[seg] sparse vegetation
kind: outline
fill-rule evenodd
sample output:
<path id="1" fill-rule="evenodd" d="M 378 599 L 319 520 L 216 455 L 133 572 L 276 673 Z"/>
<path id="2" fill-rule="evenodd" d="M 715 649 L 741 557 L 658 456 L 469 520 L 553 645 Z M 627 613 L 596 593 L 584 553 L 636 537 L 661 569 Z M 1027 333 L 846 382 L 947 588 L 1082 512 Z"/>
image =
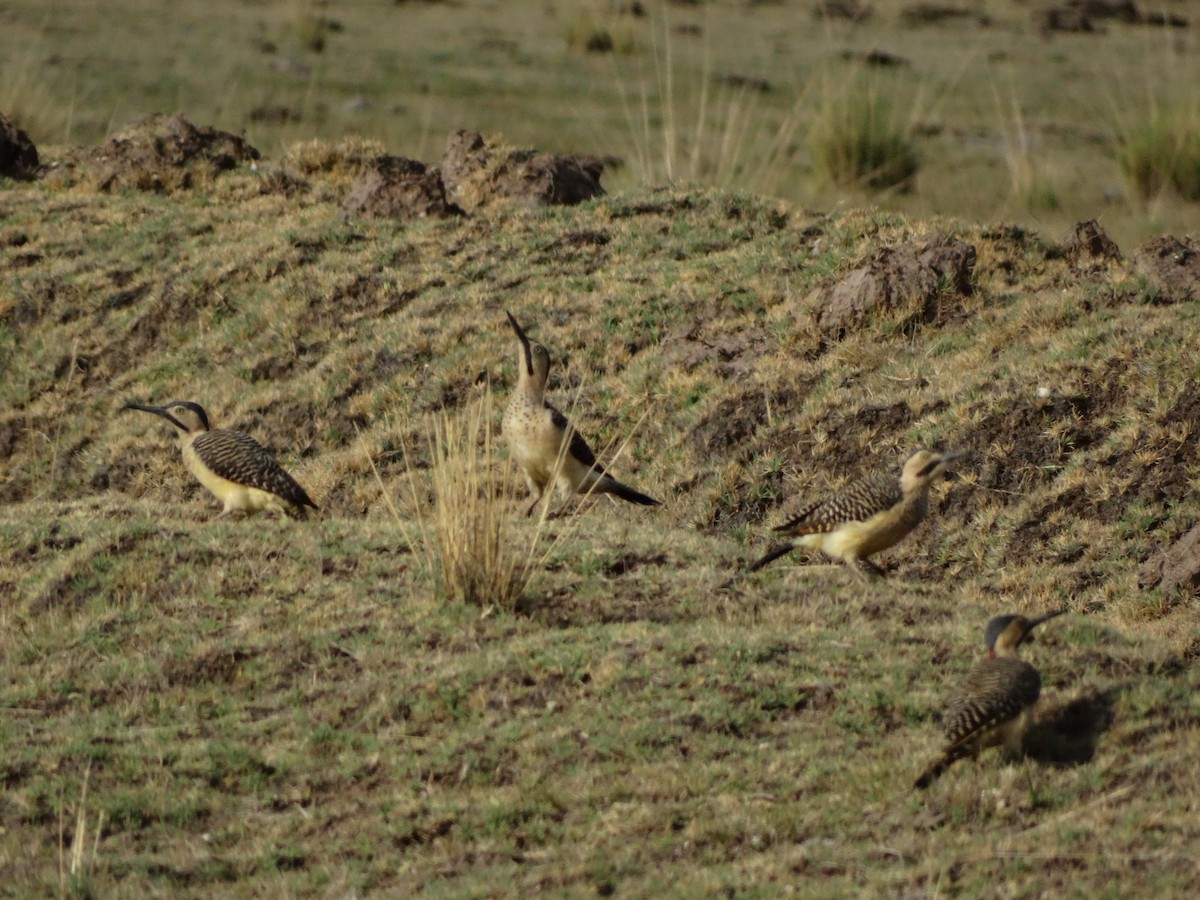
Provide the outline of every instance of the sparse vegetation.
<path id="1" fill-rule="evenodd" d="M 1184 107 L 1160 108 L 1152 107 L 1139 117 L 1120 138 L 1119 159 L 1124 173 L 1134 191 L 1143 199 L 1154 199 L 1169 191 L 1188 201 L 1200 201 L 1200 107 Z"/>
<path id="2" fill-rule="evenodd" d="M 720 79 L 707 60 L 698 70 L 678 62 L 677 55 L 691 56 L 664 22 L 653 31 L 653 55 L 649 65 L 642 59 L 614 62 L 611 76 L 619 94 L 625 121 L 620 149 L 641 184 L 689 183 L 772 194 L 789 177 L 793 139 L 801 119 L 795 112 L 778 119 L 744 78 L 729 76 Z"/>
<path id="3" fill-rule="evenodd" d="M 42 146 L 94 145 L 147 112 L 185 112 L 192 120 L 241 134 L 275 161 L 296 141 L 362 135 L 398 155 L 435 163 L 450 132 L 465 127 L 549 152 L 590 154 L 608 160 L 603 185 L 616 193 L 672 180 L 768 194 L 811 209 L 834 208 L 849 190 L 820 177 L 808 138 L 816 123 L 828 73 L 846 73 L 844 60 L 899 59 L 908 64 L 870 69 L 872 79 L 899 86 L 892 122 L 911 143 L 923 173 L 911 191 L 855 187 L 856 202 L 867 198 L 909 215 L 935 211 L 974 220 L 1005 216 L 1054 235 L 1099 214 L 1121 244 L 1191 227 L 1193 206 L 1171 190 L 1148 207 L 1125 179 L 1114 134 L 1129 134 L 1136 117 L 1113 112 L 1145 110 L 1147 96 L 1183 99 L 1198 79 L 1195 29 L 1146 28 L 1115 21 L 1100 31 L 1045 41 L 1027 8 L 990 2 L 986 13 L 931 23 L 905 20 L 905 0 L 871 2 L 872 15 L 862 21 L 797 14 L 792 4 L 748 4 L 739 0 L 686 4 L 563 0 L 514 11 L 478 3 L 342 3 L 335 12 L 288 0 L 220 7 L 185 0 L 164 11 L 132 4 L 137 29 L 123 27 L 122 0 L 106 18 L 85 2 L 59 3 L 51 23 L 40 0 L 14 0 L 0 35 L 0 106 Z M 997 87 L 1021 109 L 1025 137 L 1018 140 L 1009 116 L 997 114 L 993 98 Z M 326 40 L 321 54 L 305 50 L 296 25 L 305 19 Z M 567 41 L 583 46 L 602 31 L 616 52 L 570 52 Z M 112 67 L 112 55 L 134 64 Z"/>
<path id="4" fill-rule="evenodd" d="M 919 166 L 915 144 L 909 134 L 907 124 L 899 118 L 895 94 L 873 79 L 852 76 L 837 84 L 827 83 L 820 100 L 820 106 L 810 136 L 815 168 L 822 177 L 838 187 L 912 191 Z"/>
<path id="5" fill-rule="evenodd" d="M 1051 211 L 1057 209 L 1061 202 L 1057 181 L 1047 169 L 1041 148 L 1042 141 L 1029 127 L 1016 99 L 1010 98 L 1008 111 L 998 113 L 1007 122 L 1003 132 L 1005 162 L 1009 173 L 1011 194 L 1023 209 L 1034 211 Z M 997 106 L 999 111 L 1001 104 L 998 99 Z"/>
<path id="6" fill-rule="evenodd" d="M 480 607 L 488 614 L 496 610 L 512 612 L 521 601 L 536 564 L 542 562 L 538 544 L 543 518 L 531 534 L 518 528 L 519 520 L 513 516 L 513 500 L 504 487 L 514 481 L 510 466 L 497 477 L 493 437 L 491 391 L 463 410 L 440 413 L 432 427 L 429 440 L 431 510 L 423 499 L 416 471 L 409 469 L 413 511 L 424 538 L 423 551 L 446 599 Z"/>

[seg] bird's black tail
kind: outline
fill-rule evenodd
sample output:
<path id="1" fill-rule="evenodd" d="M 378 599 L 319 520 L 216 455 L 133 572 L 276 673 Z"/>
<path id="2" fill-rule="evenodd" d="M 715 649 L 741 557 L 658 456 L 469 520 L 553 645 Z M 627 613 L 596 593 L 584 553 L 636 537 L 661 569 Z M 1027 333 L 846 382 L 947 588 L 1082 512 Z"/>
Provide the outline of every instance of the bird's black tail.
<path id="1" fill-rule="evenodd" d="M 777 559 L 785 555 L 795 549 L 795 545 L 791 542 L 778 544 L 774 547 L 763 557 L 748 567 L 748 571 L 752 572 L 757 571 Z"/>
<path id="2" fill-rule="evenodd" d="M 914 783 L 914 789 L 922 790 L 928 787 L 949 768 L 952 763 L 961 758 L 966 754 L 957 748 L 953 748 L 946 751 L 919 776 Z"/>
<path id="3" fill-rule="evenodd" d="M 632 503 L 649 506 L 660 506 L 661 502 L 642 493 L 606 475 L 597 488 Z"/>

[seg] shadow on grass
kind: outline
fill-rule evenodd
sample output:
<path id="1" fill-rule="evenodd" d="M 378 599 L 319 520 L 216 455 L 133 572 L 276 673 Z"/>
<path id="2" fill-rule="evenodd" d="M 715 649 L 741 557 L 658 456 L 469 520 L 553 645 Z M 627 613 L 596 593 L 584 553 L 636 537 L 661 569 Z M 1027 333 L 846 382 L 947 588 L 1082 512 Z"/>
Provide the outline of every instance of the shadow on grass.
<path id="1" fill-rule="evenodd" d="M 1114 706 L 1120 688 L 1112 687 L 1102 691 L 1095 691 L 1061 705 L 1048 709 L 1038 722 L 1032 726 L 1026 736 L 1025 745 L 1026 755 L 1041 763 L 1064 767 L 1081 765 L 1092 760 L 1099 737 L 1112 726 L 1115 719 Z"/>

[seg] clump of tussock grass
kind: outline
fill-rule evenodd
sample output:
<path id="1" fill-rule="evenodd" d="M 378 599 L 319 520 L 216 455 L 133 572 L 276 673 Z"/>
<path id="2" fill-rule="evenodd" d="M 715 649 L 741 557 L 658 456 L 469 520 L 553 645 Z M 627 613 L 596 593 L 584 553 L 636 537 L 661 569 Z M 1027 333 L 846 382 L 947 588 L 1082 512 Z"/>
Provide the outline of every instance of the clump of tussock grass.
<path id="1" fill-rule="evenodd" d="M 626 55 L 634 53 L 638 48 L 638 43 L 632 28 L 618 23 L 616 16 L 597 14 L 592 10 L 580 7 L 574 10 L 570 15 L 565 28 L 564 39 L 569 50 L 576 53 L 595 53 L 600 54 L 617 53 Z"/>
<path id="2" fill-rule="evenodd" d="M 919 165 L 916 148 L 907 126 L 898 121 L 895 108 L 896 93 L 883 91 L 876 81 L 852 77 L 836 88 L 827 79 L 810 135 L 814 166 L 819 176 L 837 187 L 912 190 Z"/>
<path id="3" fill-rule="evenodd" d="M 493 397 L 489 390 L 460 412 L 444 412 L 434 419 L 427 435 L 430 463 L 430 503 L 422 502 L 411 466 L 408 479 L 418 526 L 424 537 L 423 545 L 427 567 L 436 576 L 444 599 L 480 606 L 485 610 L 515 608 L 524 595 L 534 569 L 534 556 L 541 520 L 530 541 L 518 531 L 512 510 L 492 462 L 495 456 L 492 423 Z"/>
<path id="4" fill-rule="evenodd" d="M 1126 127 L 1119 137 L 1118 161 L 1129 186 L 1143 199 L 1151 199 L 1171 192 L 1188 201 L 1200 200 L 1200 104 L 1192 103 L 1185 106 L 1160 107 L 1153 105 Z"/>
<path id="5" fill-rule="evenodd" d="M 40 76 L 41 70 L 36 61 L 38 54 L 34 48 L 27 48 L 23 55 L 0 55 L 0 111 L 16 126 L 26 131 L 35 143 L 54 142 L 70 143 L 76 109 L 76 101 L 74 96 L 66 102 L 59 101 Z"/>
<path id="6" fill-rule="evenodd" d="M 386 154 L 386 148 L 378 141 L 357 136 L 348 136 L 335 141 L 318 139 L 296 142 L 287 147 L 283 163 L 296 167 L 303 175 L 312 175 L 320 173 L 344 177 L 356 177 L 376 159 Z"/>

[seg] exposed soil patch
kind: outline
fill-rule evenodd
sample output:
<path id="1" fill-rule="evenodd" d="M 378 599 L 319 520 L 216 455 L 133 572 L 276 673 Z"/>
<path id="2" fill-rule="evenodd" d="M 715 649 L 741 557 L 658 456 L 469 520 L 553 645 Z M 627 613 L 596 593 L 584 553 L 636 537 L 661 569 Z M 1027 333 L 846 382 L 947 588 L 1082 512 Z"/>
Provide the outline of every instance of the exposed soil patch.
<path id="1" fill-rule="evenodd" d="M 1051 498 L 1031 512 L 1015 530 L 1013 545 L 1020 557 L 1027 560 L 1050 561 L 1060 565 L 1069 565 L 1083 556 L 1083 546 L 1069 546 L 1055 553 L 1048 550 L 1049 543 L 1063 531 L 1063 522 L 1087 517 L 1096 514 L 1096 507 L 1090 495 L 1082 486 L 1077 486 Z"/>
<path id="2" fill-rule="evenodd" d="M 884 315 L 898 327 L 908 330 L 918 325 L 944 321 L 952 313 L 953 299 L 971 294 L 976 247 L 954 238 L 941 236 L 923 245 L 908 243 L 881 248 L 867 261 L 840 279 L 827 294 L 819 297 L 814 305 L 819 329 L 827 340 L 838 341 L 876 317 Z"/>
<path id="3" fill-rule="evenodd" d="M 440 170 L 414 160 L 393 156 L 383 156 L 374 160 L 343 201 L 342 208 L 347 215 L 395 219 L 401 221 L 431 217 L 444 218 L 464 214 L 458 206 L 448 201 Z"/>
<path id="4" fill-rule="evenodd" d="M 1164 435 L 1163 444 L 1156 446 L 1147 441 L 1141 449 L 1158 453 L 1140 458 L 1133 453 L 1120 452 L 1097 461 L 1097 465 L 1104 466 L 1112 479 L 1129 482 L 1132 486 L 1128 493 L 1101 502 L 1096 506 L 1097 514 L 1102 520 L 1110 522 L 1119 518 L 1126 506 L 1134 499 L 1148 503 L 1165 510 L 1191 493 L 1186 467 L 1195 462 L 1195 447 L 1191 440 L 1167 443 Z M 1200 384 L 1193 383 L 1164 417 L 1164 421 L 1187 426 L 1189 435 L 1200 433 Z"/>
<path id="5" fill-rule="evenodd" d="M 604 164 L 596 159 L 581 160 L 575 157 L 554 155 L 528 150 L 497 150 L 489 146 L 479 133 L 459 130 L 450 136 L 442 165 L 442 175 L 447 195 L 452 201 L 468 211 L 474 211 L 500 201 L 514 202 L 520 205 L 572 205 L 601 195 L 605 192 L 599 184 Z"/>
<path id="6" fill-rule="evenodd" d="M 1075 451 L 1089 449 L 1108 432 L 1094 424 L 1092 414 L 1096 401 L 1089 396 L 1074 395 L 1045 399 L 1018 400 L 1007 408 L 990 413 L 962 439 L 985 455 L 980 464 L 980 484 L 995 491 L 1023 494 L 1034 486 L 1051 481 Z M 995 409 L 995 402 L 983 404 L 983 409 Z"/>
<path id="7" fill-rule="evenodd" d="M 349 283 L 336 287 L 328 298 L 314 300 L 310 311 L 318 316 L 336 310 L 336 320 L 340 322 L 354 321 L 363 316 L 377 318 L 394 314 L 402 309 L 423 293 L 425 286 L 399 290 L 394 280 L 385 277 L 381 269 L 370 272 L 357 274 Z"/>
<path id="8" fill-rule="evenodd" d="M 37 148 L 26 132 L 18 127 L 0 112 L 0 177 L 17 178 L 30 178 L 36 174 L 39 166 L 39 160 Z"/>
<path id="9" fill-rule="evenodd" d="M 600 599 L 583 597 L 573 591 L 563 590 L 546 597 L 533 600 L 527 610 L 533 620 L 555 628 L 577 628 L 597 624 L 636 622 L 650 622 L 666 624 L 688 620 L 692 617 L 681 615 L 677 606 L 657 592 L 641 597 L 638 592 L 625 588 Z"/>
<path id="10" fill-rule="evenodd" d="M 864 448 L 891 444 L 899 433 L 906 430 L 915 419 L 925 414 L 926 409 L 918 413 L 905 401 L 898 401 L 892 404 L 869 406 L 848 412 L 837 408 L 831 409 L 820 421 L 818 429 L 828 435 L 828 446 L 822 456 L 825 466 L 838 471 L 853 471 L 863 464 Z M 897 471 L 901 461 L 897 461 Z"/>
<path id="11" fill-rule="evenodd" d="M 1160 586 L 1165 590 L 1171 590 L 1181 586 L 1190 590 L 1200 589 L 1200 526 L 1195 526 L 1166 551 L 1152 555 L 1140 568 L 1138 576 L 1139 587 L 1145 590 Z"/>
<path id="12" fill-rule="evenodd" d="M 1162 302 L 1183 302 L 1197 299 L 1200 295 L 1200 247 L 1190 238 L 1179 239 L 1172 236 L 1162 236 L 1151 240 L 1139 247 L 1133 258 L 1134 266 L 1161 295 Z"/>
<path id="13" fill-rule="evenodd" d="M 281 356 L 269 356 L 258 361 L 250 370 L 249 375 L 251 382 L 270 381 L 279 381 L 295 373 L 305 371 L 318 363 L 325 343 L 321 342 L 311 346 L 297 342 L 294 355 L 285 357 Z"/>
<path id="14" fill-rule="evenodd" d="M 236 167 L 239 163 L 260 159 L 260 152 L 241 137 L 206 126 L 195 126 L 182 116 L 153 115 L 129 125 L 99 147 L 76 150 L 71 163 L 100 191 L 113 191 L 131 189 L 162 192 L 191 188 L 198 178 L 202 181 Z"/>
<path id="15" fill-rule="evenodd" d="M 749 373 L 754 370 L 758 361 L 773 350 L 774 345 L 765 329 L 751 328 L 737 332 L 729 332 L 719 329 L 710 335 L 701 320 L 697 320 L 673 329 L 661 340 L 659 352 L 665 366 L 677 365 L 689 371 L 709 361 L 715 361 L 718 374 L 727 377 Z"/>
<path id="16" fill-rule="evenodd" d="M 627 552 L 605 568 L 605 574 L 611 577 L 619 577 L 635 571 L 644 566 L 648 565 L 661 567 L 668 563 L 668 558 L 666 554 L 660 553 L 649 555 L 640 554 L 635 552 Z"/>
<path id="17" fill-rule="evenodd" d="M 568 272 L 589 275 L 604 268 L 610 259 L 610 253 L 603 249 L 611 242 L 611 235 L 599 230 L 569 231 L 549 243 L 544 250 L 530 255 L 530 262 L 536 266 L 552 268 L 564 274 Z M 519 285 L 525 279 L 521 276 L 517 276 L 502 284 L 501 289 L 510 289 Z"/>
<path id="18" fill-rule="evenodd" d="M 698 456 L 704 458 L 731 458 L 744 459 L 762 450 L 752 442 L 760 428 L 768 424 L 768 410 L 781 413 L 801 402 L 808 389 L 806 385 L 799 388 L 788 386 L 769 393 L 764 389 L 744 391 L 737 396 L 723 401 L 689 432 L 688 441 Z"/>
<path id="19" fill-rule="evenodd" d="M 73 534 L 63 534 L 61 524 L 54 523 L 47 534 L 39 540 L 31 543 L 12 554 L 12 560 L 19 564 L 30 564 L 46 551 L 56 554 L 72 549 L 82 543 L 82 538 Z"/>

